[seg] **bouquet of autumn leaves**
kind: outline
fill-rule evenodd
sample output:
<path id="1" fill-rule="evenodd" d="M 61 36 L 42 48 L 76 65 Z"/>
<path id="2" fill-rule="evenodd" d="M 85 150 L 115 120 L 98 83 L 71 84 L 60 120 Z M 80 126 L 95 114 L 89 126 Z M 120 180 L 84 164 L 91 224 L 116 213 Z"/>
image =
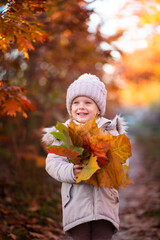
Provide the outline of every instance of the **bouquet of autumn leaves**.
<path id="1" fill-rule="evenodd" d="M 102 129 L 98 127 L 95 119 L 82 124 L 77 125 L 72 120 L 67 128 L 63 123 L 58 123 L 56 127 L 57 131 L 51 133 L 54 137 L 62 142 L 60 146 L 54 146 L 56 145 L 49 146 L 49 153 L 54 153 L 58 155 L 65 156 L 74 164 L 82 164 L 82 169 L 80 173 L 76 175 L 76 182 L 86 181 L 89 185 L 90 184 L 97 186 L 97 187 L 102 186 L 119 189 L 119 185 L 124 186 L 131 184 L 127 171 L 131 168 L 125 165 L 126 161 L 131 155 L 131 146 L 129 138 L 124 134 L 116 136 L 111 135 L 110 132 L 104 133 Z"/>

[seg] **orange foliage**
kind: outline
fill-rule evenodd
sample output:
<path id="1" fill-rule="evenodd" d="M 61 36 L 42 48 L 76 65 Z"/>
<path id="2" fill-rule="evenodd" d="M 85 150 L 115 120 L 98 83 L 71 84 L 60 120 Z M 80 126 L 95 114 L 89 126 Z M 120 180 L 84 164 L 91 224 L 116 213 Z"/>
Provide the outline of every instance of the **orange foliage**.
<path id="1" fill-rule="evenodd" d="M 33 161 L 37 164 L 35 165 L 39 167 L 44 167 L 45 165 L 45 159 L 47 158 L 37 155 L 37 153 L 30 152 L 26 152 L 23 154 L 22 155 L 23 160 L 29 161 Z"/>
<path id="2" fill-rule="evenodd" d="M 158 34 L 151 38 L 148 42 L 148 47 L 142 50 L 138 50 L 133 53 L 124 55 L 122 59 L 121 66 L 123 70 L 120 76 L 127 82 L 127 87 L 123 89 L 123 87 L 119 92 L 122 104 L 127 105 L 147 105 L 151 103 L 160 103 L 160 67 L 159 69 L 160 61 L 159 55 L 160 53 L 160 47 L 159 43 L 160 39 L 160 35 Z"/>
<path id="3" fill-rule="evenodd" d="M 82 147 L 87 150 L 95 156 L 97 156 L 97 160 L 100 165 L 104 165 L 106 164 L 108 159 L 107 158 L 106 153 L 108 150 L 110 146 L 109 139 L 110 141 L 109 137 L 104 134 L 102 129 L 98 128 L 96 122 L 94 121 L 87 121 L 85 125 L 79 124 L 81 125 L 77 125 L 73 122 L 70 123 L 69 128 L 69 132 L 71 128 L 72 129 L 74 133 L 75 132 L 82 138 L 83 142 Z"/>
<path id="4" fill-rule="evenodd" d="M 122 104 L 127 105 L 146 105 L 154 103 L 160 103 L 160 81 L 159 83 L 160 75 L 160 57 L 159 59 L 160 51 L 160 35 L 158 30 L 160 19 L 160 4 L 159 0 L 137 0 L 133 1 L 128 1 L 124 8 L 124 14 L 132 9 L 132 14 L 138 16 L 139 20 L 137 28 L 143 29 L 144 35 L 145 36 L 141 35 L 146 41 L 148 45 L 145 49 L 136 50 L 134 53 L 124 54 L 120 63 L 119 66 L 116 66 L 119 73 L 120 73 L 117 78 L 117 84 L 120 84 L 120 81 L 122 81 L 123 85 L 119 92 L 120 99 Z M 122 12 L 121 18 L 123 18 L 123 10 Z M 147 29 L 147 25 L 149 26 Z"/>
<path id="5" fill-rule="evenodd" d="M 46 40 L 47 39 L 47 35 L 42 29 L 42 25 L 38 19 L 38 15 L 45 10 L 45 2 L 47 1 L 41 0 L 29 0 L 31 1 L 26 0 L 22 1 L 18 0 L 14 1 L 8 1 L 4 1 L 7 6 L 6 5 L 4 10 L 1 14 L 0 23 L 0 37 L 0 49 L 4 53 L 10 50 L 11 46 L 13 47 L 13 44 L 19 51 L 19 52 L 23 51 L 25 57 L 29 59 L 28 50 L 33 50 L 34 48 L 33 43 L 38 41 L 42 42 Z M 0 5 L 1 6 L 4 4 L 3 1 Z"/>
<path id="6" fill-rule="evenodd" d="M 140 21 L 142 25 L 148 24 L 152 24 L 156 26 L 158 26 L 160 21 L 160 12 L 159 10 L 160 4 L 159 0 L 144 0 L 146 1 L 142 0 L 139 0 L 142 4 L 143 7 L 141 12 L 140 15 Z"/>
<path id="7" fill-rule="evenodd" d="M 156 103 L 160 104 L 160 82 L 158 81 L 149 81 L 151 82 L 145 81 L 143 81 L 139 83 L 138 84 L 130 82 L 127 83 L 127 88 L 120 90 L 119 94 L 121 101 L 122 104 L 128 106 L 132 105 L 135 106 L 139 106 L 148 105 Z"/>
<path id="8" fill-rule="evenodd" d="M 0 91 L 0 115 L 7 115 L 13 117 L 17 116 L 17 112 L 21 113 L 23 117 L 27 118 L 27 116 L 26 111 L 30 110 L 35 111 L 35 108 L 31 103 L 29 99 L 27 99 L 27 97 L 23 95 L 24 91 L 24 90 L 19 87 L 15 86 L 11 86 L 5 87 L 5 86 L 4 82 L 1 82 Z"/>
<path id="9" fill-rule="evenodd" d="M 132 13 L 139 17 L 139 23 L 136 27 L 142 28 L 145 33 L 144 37 L 146 41 L 148 46 L 146 48 L 138 50 L 132 53 L 123 55 L 120 65 L 116 68 L 121 72 L 121 79 L 123 79 L 126 86 L 119 91 L 120 100 L 123 105 L 142 105 L 155 104 L 160 103 L 160 81 L 159 83 L 160 75 L 160 67 L 159 69 L 160 61 L 159 57 L 160 53 L 160 44 L 159 46 L 160 39 L 160 35 L 158 29 L 160 18 L 160 2 L 157 0 L 149 1 L 151 0 L 137 0 L 133 1 L 130 1 L 126 4 L 125 9 L 127 12 L 127 9 L 132 7 Z M 149 25 L 148 31 L 146 25 Z"/>
<path id="10" fill-rule="evenodd" d="M 69 135 L 73 144 L 72 135 L 73 133 L 74 143 L 77 135 L 78 138 L 82 137 L 82 143 L 79 148 L 83 148 L 83 152 L 78 156 L 78 150 L 76 157 L 79 156 L 79 160 L 82 164 L 82 168 L 81 172 L 77 176 L 77 183 L 83 181 L 87 181 L 88 184 L 92 184 L 96 186 L 104 186 L 110 188 L 114 188 L 118 189 L 120 185 L 125 186 L 131 183 L 127 173 L 129 169 L 126 165 L 124 169 L 123 163 L 124 165 L 127 159 L 131 156 L 131 147 L 129 139 L 125 135 L 113 136 L 108 132 L 104 133 L 102 129 L 98 128 L 98 127 L 94 119 L 83 124 L 76 125 L 72 120 L 67 129 L 58 126 L 59 133 L 52 133 L 55 137 L 59 137 L 58 139 L 62 140 L 62 144 L 59 146 L 51 146 L 50 151 L 48 152 L 53 152 L 62 156 L 68 157 L 69 161 L 71 158 L 71 162 L 77 163 L 77 159 L 75 157 L 75 152 L 72 152 L 70 143 L 68 146 L 69 141 L 68 137 Z M 67 135 L 67 130 L 71 133 Z"/>

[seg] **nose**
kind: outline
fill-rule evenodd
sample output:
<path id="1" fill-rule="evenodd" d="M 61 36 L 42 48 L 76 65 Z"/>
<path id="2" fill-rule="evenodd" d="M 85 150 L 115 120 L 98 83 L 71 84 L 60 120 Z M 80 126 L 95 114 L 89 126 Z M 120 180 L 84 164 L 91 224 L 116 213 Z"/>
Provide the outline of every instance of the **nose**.
<path id="1" fill-rule="evenodd" d="M 84 103 L 82 101 L 79 105 L 79 109 L 84 109 Z"/>

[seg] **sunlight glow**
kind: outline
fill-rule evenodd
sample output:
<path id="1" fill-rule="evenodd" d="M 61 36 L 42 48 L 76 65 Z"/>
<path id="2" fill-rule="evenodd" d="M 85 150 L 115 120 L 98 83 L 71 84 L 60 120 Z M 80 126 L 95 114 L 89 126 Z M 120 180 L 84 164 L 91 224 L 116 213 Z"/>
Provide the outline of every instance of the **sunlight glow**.
<path id="1" fill-rule="evenodd" d="M 160 82 L 156 81 L 148 83 L 146 82 L 142 82 L 137 85 L 138 84 L 132 83 L 128 83 L 128 86 L 120 91 L 120 98 L 123 105 L 128 106 L 142 106 L 147 105 L 153 103 L 151 104 L 159 103 L 160 105 Z"/>
<path id="2" fill-rule="evenodd" d="M 110 74 L 113 74 L 115 71 L 115 67 L 109 64 L 105 64 L 103 65 L 103 69 L 106 73 Z"/>
<path id="3" fill-rule="evenodd" d="M 116 40 L 114 43 L 115 46 L 124 52 L 132 52 L 136 50 L 136 49 L 145 48 L 147 47 L 147 43 L 146 39 L 148 35 L 152 34 L 152 27 L 148 25 L 143 28 L 138 28 L 139 17 L 134 15 L 133 14 L 133 10 L 136 10 L 131 7 L 123 10 L 122 13 L 124 14 L 122 18 L 120 13 L 120 16 L 119 13 L 122 8 L 129 0 L 113 0 L 115 1 L 109 0 L 97 0 L 87 6 L 90 9 L 94 9 L 95 13 L 91 14 L 89 25 L 89 29 L 88 27 L 89 32 L 95 32 L 98 25 L 101 24 L 100 30 L 102 34 L 103 35 L 107 37 L 107 36 L 111 36 L 116 34 L 119 29 L 125 30 L 125 32 L 122 37 L 120 37 L 117 42 Z M 107 43 L 102 43 L 101 46 L 103 50 L 107 50 L 111 49 L 111 47 L 107 49 Z M 139 6 L 140 8 L 138 1 L 137 4 L 135 2 L 134 7 L 135 9 L 136 5 L 139 10 Z"/>

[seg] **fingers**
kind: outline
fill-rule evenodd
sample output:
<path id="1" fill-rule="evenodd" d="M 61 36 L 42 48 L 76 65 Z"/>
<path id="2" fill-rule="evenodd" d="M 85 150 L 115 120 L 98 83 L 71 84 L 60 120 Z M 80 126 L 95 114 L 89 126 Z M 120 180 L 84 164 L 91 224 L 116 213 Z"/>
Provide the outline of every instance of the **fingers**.
<path id="1" fill-rule="evenodd" d="M 75 166 L 74 164 L 73 170 L 75 177 L 82 169 L 82 164 L 76 164 Z"/>
<path id="2" fill-rule="evenodd" d="M 81 168 L 82 170 L 82 164 L 75 164 L 74 167 L 74 169 L 78 169 Z"/>

